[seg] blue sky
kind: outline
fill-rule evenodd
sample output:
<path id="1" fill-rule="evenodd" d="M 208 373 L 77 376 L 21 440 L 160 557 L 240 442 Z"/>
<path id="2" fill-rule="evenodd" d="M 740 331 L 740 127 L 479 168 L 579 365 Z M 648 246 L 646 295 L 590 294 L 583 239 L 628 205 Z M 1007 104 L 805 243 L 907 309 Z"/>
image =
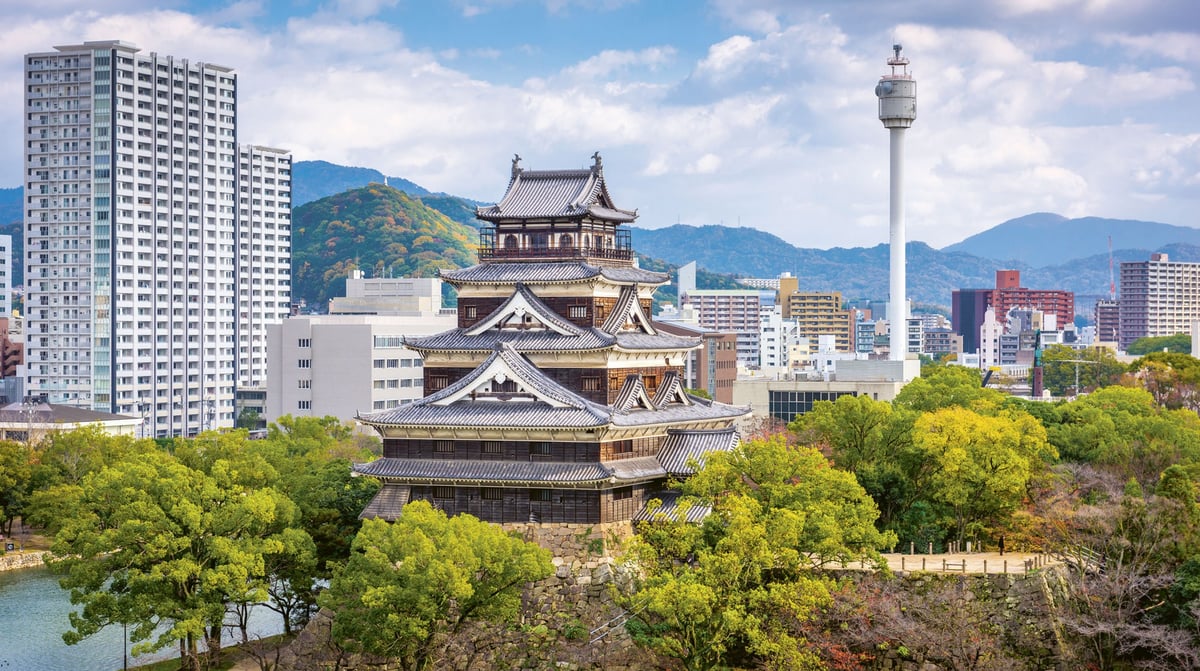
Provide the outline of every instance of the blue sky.
<path id="1" fill-rule="evenodd" d="M 616 204 L 640 210 L 639 226 L 716 224 L 753 226 L 805 247 L 870 246 L 887 241 L 887 133 L 876 118 L 875 86 L 895 40 L 903 43 L 918 82 L 918 120 L 907 136 L 908 238 L 943 247 L 1003 221 L 1035 211 L 1152 220 L 1197 227 L 1200 202 L 1200 13 L 1193 0 L 917 0 L 897 1 L 695 0 L 41 0 L 0 6 L 0 150 L 0 186 L 21 183 L 21 55 L 86 40 L 123 39 L 149 51 L 227 65 L 239 72 L 240 141 L 292 149 L 296 158 L 372 167 L 434 189 L 488 201 L 502 196 L 514 152 L 532 169 L 583 167 L 600 150 Z"/>

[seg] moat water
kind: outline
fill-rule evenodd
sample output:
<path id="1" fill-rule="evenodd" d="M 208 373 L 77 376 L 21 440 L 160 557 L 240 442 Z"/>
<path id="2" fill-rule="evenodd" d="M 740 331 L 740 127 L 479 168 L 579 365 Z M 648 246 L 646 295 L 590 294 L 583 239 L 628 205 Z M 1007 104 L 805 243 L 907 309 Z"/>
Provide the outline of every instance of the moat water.
<path id="1" fill-rule="evenodd" d="M 77 608 L 70 603 L 69 594 L 58 586 L 58 578 L 43 567 L 0 572 L 0 671 L 115 671 L 123 668 L 123 634 L 121 626 L 110 626 L 76 645 L 66 645 L 61 635 L 70 629 L 68 614 Z M 282 631 L 280 615 L 261 606 L 253 610 L 250 637 L 273 635 Z M 129 667 L 179 655 L 177 647 L 169 646 L 160 652 L 129 658 Z M 224 640 L 229 643 L 237 640 L 226 631 Z"/>

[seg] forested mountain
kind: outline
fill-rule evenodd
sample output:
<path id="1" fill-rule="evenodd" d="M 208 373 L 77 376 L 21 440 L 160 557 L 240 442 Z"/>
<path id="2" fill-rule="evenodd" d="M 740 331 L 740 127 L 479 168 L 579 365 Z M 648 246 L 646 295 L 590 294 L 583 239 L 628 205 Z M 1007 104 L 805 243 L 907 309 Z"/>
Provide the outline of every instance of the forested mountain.
<path id="1" fill-rule="evenodd" d="M 373 183 L 386 183 L 412 196 L 429 195 L 431 192 L 408 180 L 397 177 L 387 177 L 378 170 L 369 168 L 335 165 L 328 161 L 296 161 L 292 167 L 292 199 L 293 207 L 298 207 L 316 200 Z"/>
<path id="2" fill-rule="evenodd" d="M 395 188 L 381 184 L 373 184 L 317 200 L 295 209 L 293 213 L 293 300 L 305 299 L 312 306 L 324 306 L 330 297 L 344 295 L 345 279 L 352 268 L 360 268 L 373 277 L 387 276 L 434 277 L 438 268 L 456 268 L 476 264 L 477 231 L 452 220 Z"/>
<path id="3" fill-rule="evenodd" d="M 674 226 L 658 229 L 634 229 L 633 242 L 636 251 L 680 266 L 693 260 L 711 272 L 770 278 L 786 271 L 798 276 L 801 289 L 840 290 L 845 298 L 885 298 L 888 292 L 889 252 L 887 244 L 866 248 L 807 249 L 795 247 L 777 237 L 751 228 Z M 1109 269 L 1107 253 L 1071 259 L 1069 246 L 1059 252 L 1059 265 L 1038 268 L 1022 262 L 1006 262 L 965 253 L 937 250 L 921 242 L 907 243 L 908 293 L 915 302 L 947 306 L 954 288 L 985 288 L 994 286 L 996 269 L 1014 268 L 1022 271 L 1022 285 L 1032 288 L 1070 290 L 1081 296 L 1108 295 Z M 1153 251 L 1167 252 L 1172 260 L 1200 262 L 1200 246 L 1180 243 L 1113 251 L 1114 262 L 1147 260 Z"/>

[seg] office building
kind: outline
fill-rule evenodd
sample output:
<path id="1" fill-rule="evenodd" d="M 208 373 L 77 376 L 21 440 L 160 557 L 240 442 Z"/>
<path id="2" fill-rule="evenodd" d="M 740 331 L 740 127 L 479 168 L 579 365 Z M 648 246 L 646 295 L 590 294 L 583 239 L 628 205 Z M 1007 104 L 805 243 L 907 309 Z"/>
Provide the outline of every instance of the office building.
<path id="1" fill-rule="evenodd" d="M 1138 338 L 1166 336 L 1191 332 L 1192 321 L 1200 319 L 1200 263 L 1171 262 L 1166 253 L 1154 253 L 1147 262 L 1121 262 L 1120 267 L 1119 317 L 1119 349 L 1124 350 Z"/>
<path id="2" fill-rule="evenodd" d="M 50 403 L 143 417 L 150 435 L 186 435 L 234 423 L 236 386 L 261 384 L 266 375 L 265 328 L 287 314 L 290 297 L 290 156 L 282 150 L 239 144 L 237 117 L 237 76 L 229 67 L 147 52 L 122 41 L 105 41 L 63 46 L 25 56 L 25 186 L 26 393 L 46 396 Z"/>
<path id="3" fill-rule="evenodd" d="M 1117 343 L 1119 339 L 1119 331 L 1120 315 L 1119 308 L 1120 304 L 1118 300 L 1110 299 L 1101 299 L 1096 301 L 1094 312 L 1094 338 L 1096 342 Z"/>
<path id="4" fill-rule="evenodd" d="M 1057 323 L 1066 324 L 1074 321 L 1074 294 L 1068 291 L 1030 289 L 1020 286 L 1020 274 L 1018 270 L 997 270 L 995 287 L 990 289 L 957 289 L 952 292 L 952 324 L 955 332 L 963 337 L 963 352 L 978 352 L 983 345 L 979 340 L 980 329 L 983 324 L 988 307 L 994 309 L 994 319 L 1002 324 L 1006 322 L 1008 313 L 1014 309 L 1036 310 L 1048 315 L 1054 315 Z"/>

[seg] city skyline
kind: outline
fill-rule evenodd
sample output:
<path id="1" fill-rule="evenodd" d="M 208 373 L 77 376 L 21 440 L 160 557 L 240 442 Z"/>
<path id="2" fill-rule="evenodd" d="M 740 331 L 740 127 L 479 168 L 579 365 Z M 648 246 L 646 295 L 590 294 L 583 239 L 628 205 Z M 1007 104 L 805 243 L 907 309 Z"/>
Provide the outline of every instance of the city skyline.
<path id="1" fill-rule="evenodd" d="M 609 170 L 623 176 L 615 200 L 640 211 L 639 226 L 654 228 L 677 223 L 755 226 L 803 247 L 873 246 L 887 241 L 887 133 L 879 125 L 873 90 L 894 42 L 903 43 L 920 87 L 920 117 L 908 134 L 908 238 L 943 247 L 1016 216 L 1039 211 L 1193 224 L 1200 170 L 1200 131 L 1192 120 L 1200 49 L 1200 21 L 1184 2 L 992 2 L 967 10 L 955 3 L 930 0 L 896 5 L 881 2 L 795 3 L 767 0 L 715 0 L 706 4 L 601 0 L 403 2 L 394 0 L 256 2 L 113 0 L 101 3 L 58 0 L 45 6 L 0 8 L 6 26 L 0 62 L 0 146 L 10 159 L 0 171 L 0 186 L 19 186 L 21 55 L 50 45 L 119 38 L 150 51 L 232 67 L 240 79 L 238 140 L 290 148 L 295 158 L 375 168 L 429 188 L 485 201 L 496 197 L 506 176 L 490 168 L 519 152 L 530 169 L 572 166 L 599 149 Z"/>

